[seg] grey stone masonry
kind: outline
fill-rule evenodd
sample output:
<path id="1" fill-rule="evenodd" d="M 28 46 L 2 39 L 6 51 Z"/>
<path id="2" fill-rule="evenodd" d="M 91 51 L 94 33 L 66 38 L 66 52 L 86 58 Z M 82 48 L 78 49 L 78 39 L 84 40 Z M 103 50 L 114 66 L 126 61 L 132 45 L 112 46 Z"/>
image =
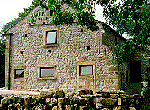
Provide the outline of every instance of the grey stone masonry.
<path id="1" fill-rule="evenodd" d="M 13 90 L 37 90 L 42 89 L 55 90 L 62 89 L 66 92 L 72 92 L 83 89 L 91 89 L 96 92 L 101 90 L 105 91 L 114 90 L 119 90 L 118 75 L 118 69 L 117 64 L 112 64 L 112 53 L 110 49 L 106 46 L 102 44 L 102 40 L 103 28 L 101 23 L 96 24 L 99 26 L 99 30 L 93 32 L 86 28 L 79 25 L 74 24 L 70 25 L 59 25 L 57 26 L 53 25 L 49 25 L 51 17 L 49 14 L 50 10 L 45 10 L 40 7 L 37 7 L 26 17 L 16 25 L 7 32 L 9 33 L 13 33 L 11 45 L 11 88 Z M 57 30 L 57 41 L 58 41 L 56 45 L 45 45 L 46 30 Z M 54 67 L 55 69 L 54 77 L 44 78 L 40 78 L 40 67 Z M 93 65 L 93 74 L 89 75 L 79 76 L 79 65 Z M 36 23 L 33 25 L 26 24 L 29 17 L 36 12 L 43 12 L 42 16 L 36 17 Z M 9 70 L 8 61 L 8 55 L 9 43 L 7 35 L 6 52 L 6 88 L 8 81 L 8 68 Z M 24 69 L 24 77 L 15 79 L 14 76 L 15 69 Z M 114 36 L 112 32 L 108 32 L 113 38 Z M 87 46 L 90 46 L 90 49 L 88 51 Z M 80 30 L 83 29 L 83 32 Z"/>

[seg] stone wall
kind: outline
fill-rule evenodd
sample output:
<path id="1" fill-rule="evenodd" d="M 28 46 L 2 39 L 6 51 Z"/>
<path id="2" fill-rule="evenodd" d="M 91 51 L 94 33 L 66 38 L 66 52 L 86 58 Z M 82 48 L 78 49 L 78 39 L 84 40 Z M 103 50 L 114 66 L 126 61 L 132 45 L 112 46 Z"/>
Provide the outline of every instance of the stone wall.
<path id="1" fill-rule="evenodd" d="M 118 70 L 116 64 L 112 64 L 112 54 L 110 49 L 106 46 L 102 44 L 102 32 L 103 28 L 100 22 L 98 25 L 100 30 L 92 32 L 85 27 L 82 27 L 79 25 L 74 24 L 69 26 L 63 25 L 56 26 L 52 25 L 43 24 L 37 23 L 32 26 L 27 24 L 27 19 L 31 15 L 29 14 L 24 20 L 20 21 L 17 25 L 10 29 L 8 33 L 13 33 L 11 45 L 12 45 L 11 50 L 11 89 L 16 90 L 21 90 L 44 89 L 52 89 L 56 90 L 58 89 L 62 89 L 66 92 L 72 92 L 79 89 L 91 89 L 95 91 L 105 90 L 115 90 L 119 89 L 118 82 Z M 86 76 L 82 78 L 78 75 L 78 62 L 82 62 L 84 63 L 89 62 L 93 62 L 95 67 L 93 71 L 95 71 L 95 75 L 90 76 L 93 78 L 88 79 Z M 53 29 L 57 29 L 59 34 L 58 39 L 58 46 L 52 46 L 46 47 L 44 43 L 45 30 L 50 30 Z M 56 68 L 55 77 L 52 79 L 43 79 L 39 77 L 39 68 L 44 66 L 55 66 Z M 24 74 L 24 78 L 20 79 L 14 79 L 14 69 L 16 68 L 20 69 L 20 68 L 24 67 L 25 72 Z M 8 65 L 8 38 L 7 36 L 6 57 L 6 81 L 7 83 Z M 40 8 L 38 6 L 33 12 L 39 11 Z M 90 46 L 90 50 L 87 50 L 87 46 Z M 43 17 L 46 17 L 46 14 L 43 14 Z M 49 49 L 52 52 L 48 52 Z M 80 82 L 80 88 L 78 84 L 79 84 Z M 83 29 L 83 32 L 80 30 Z M 27 37 L 24 35 L 27 34 Z"/>

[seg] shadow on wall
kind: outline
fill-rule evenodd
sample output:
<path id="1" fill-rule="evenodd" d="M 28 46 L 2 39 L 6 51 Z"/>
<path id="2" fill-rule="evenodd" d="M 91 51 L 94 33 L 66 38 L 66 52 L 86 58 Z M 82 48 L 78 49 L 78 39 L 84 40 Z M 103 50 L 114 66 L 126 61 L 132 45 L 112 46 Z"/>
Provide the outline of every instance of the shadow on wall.
<path id="1" fill-rule="evenodd" d="M 123 68 L 121 69 L 120 70 L 120 89 L 125 91 L 128 95 L 136 94 L 140 94 L 142 88 L 142 84 L 141 81 L 142 83 L 141 70 L 141 62 L 140 60 L 136 61 L 135 60 L 130 62 L 128 63 L 130 64 L 125 64 L 120 66 L 120 68 Z"/>
<path id="2" fill-rule="evenodd" d="M 0 55 L 0 88 L 5 87 L 5 56 Z"/>

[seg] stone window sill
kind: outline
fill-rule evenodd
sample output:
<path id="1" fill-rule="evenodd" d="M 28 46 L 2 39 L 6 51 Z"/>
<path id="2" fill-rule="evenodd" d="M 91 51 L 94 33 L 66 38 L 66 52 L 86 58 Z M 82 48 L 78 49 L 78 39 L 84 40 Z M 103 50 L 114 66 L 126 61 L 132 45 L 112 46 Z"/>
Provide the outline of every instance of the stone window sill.
<path id="1" fill-rule="evenodd" d="M 47 44 L 43 47 L 45 48 L 52 47 L 56 47 L 60 45 L 58 44 Z"/>
<path id="2" fill-rule="evenodd" d="M 24 81 L 24 78 L 17 78 L 15 79 L 13 80 L 15 81 Z"/>
<path id="3" fill-rule="evenodd" d="M 95 76 L 91 74 L 88 75 L 79 75 L 79 78 L 93 78 Z"/>
<path id="4" fill-rule="evenodd" d="M 41 77 L 37 79 L 39 80 L 56 80 L 58 78 L 54 76 L 55 77 Z"/>

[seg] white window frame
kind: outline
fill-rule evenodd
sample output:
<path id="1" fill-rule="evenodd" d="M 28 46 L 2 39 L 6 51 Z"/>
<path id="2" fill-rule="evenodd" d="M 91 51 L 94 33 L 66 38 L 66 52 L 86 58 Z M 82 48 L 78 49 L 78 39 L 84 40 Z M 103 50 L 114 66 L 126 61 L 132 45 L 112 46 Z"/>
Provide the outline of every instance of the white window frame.
<path id="1" fill-rule="evenodd" d="M 40 74 L 40 78 L 50 77 L 54 77 L 55 72 L 55 68 L 53 67 L 40 67 Z M 42 75 L 41 69 L 49 69 L 52 68 L 54 69 L 54 71 L 53 75 L 46 76 L 42 76 L 41 73 Z"/>
<path id="2" fill-rule="evenodd" d="M 79 65 L 79 76 L 89 75 L 93 75 L 93 65 Z M 83 67 L 87 67 L 88 66 L 92 66 L 92 74 L 81 74 L 82 70 L 81 68 Z"/>
<path id="3" fill-rule="evenodd" d="M 49 79 L 47 80 L 53 79 L 51 80 L 57 79 L 56 73 L 57 75 L 56 66 L 54 65 L 47 65 L 41 64 L 43 65 L 38 65 L 37 71 L 38 73 L 38 78 L 36 78 L 40 80 L 45 79 Z M 54 70 L 54 75 L 52 76 L 47 76 L 41 77 L 41 70 L 39 69 L 44 68 L 52 68 L 53 66 Z"/>
<path id="4" fill-rule="evenodd" d="M 53 29 L 48 29 L 44 30 L 45 32 L 44 37 L 43 35 L 44 40 L 43 38 L 44 42 L 44 46 L 46 47 L 57 46 L 59 45 L 58 39 L 59 37 L 59 30 L 55 28 L 51 28 Z M 49 32 L 56 32 L 56 37 L 55 41 L 57 42 L 52 43 L 54 42 L 50 43 L 47 43 L 47 33 Z"/>
<path id="5" fill-rule="evenodd" d="M 57 44 L 57 30 L 53 30 L 49 31 L 46 31 L 46 39 L 45 40 L 47 41 L 45 41 L 47 45 L 50 44 Z M 56 42 L 48 42 L 48 34 L 50 37 L 54 37 L 56 37 L 51 40 Z M 55 35 L 56 36 L 52 35 L 50 36 L 50 33 L 53 33 L 54 31 Z M 50 38 L 50 39 L 51 39 L 51 38 Z"/>

